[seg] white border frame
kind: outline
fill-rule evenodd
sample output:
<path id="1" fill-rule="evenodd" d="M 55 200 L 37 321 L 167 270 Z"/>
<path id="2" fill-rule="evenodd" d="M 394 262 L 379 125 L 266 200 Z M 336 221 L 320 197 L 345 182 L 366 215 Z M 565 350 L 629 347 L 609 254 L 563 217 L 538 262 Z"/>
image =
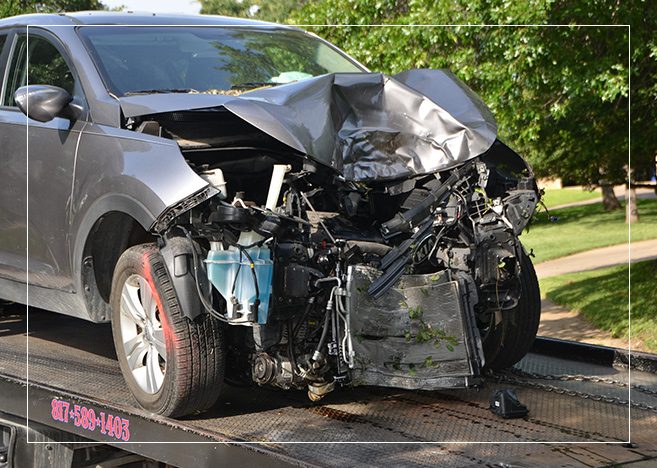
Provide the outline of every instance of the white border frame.
<path id="1" fill-rule="evenodd" d="M 620 445 L 631 443 L 631 358 L 631 221 L 628 225 L 628 387 L 628 441 L 457 441 L 319 441 L 275 441 L 271 440 L 230 442 L 222 441 L 193 442 L 117 441 L 108 440 L 112 445 L 135 444 L 233 444 L 237 445 L 290 444 L 399 444 L 403 445 L 414 444 L 478 444 L 482 445 L 497 444 L 581 445 L 609 444 Z M 502 25 L 480 24 L 377 24 L 371 25 L 349 24 L 291 24 L 280 26 L 305 27 L 354 27 L 358 28 L 383 27 L 401 28 L 416 27 L 461 27 L 465 28 L 558 27 L 579 28 L 594 27 L 627 28 L 628 36 L 628 68 L 627 72 L 628 94 L 628 175 L 631 170 L 631 24 L 506 24 Z M 113 25 L 25 25 L 26 29 L 27 58 L 26 63 L 27 77 L 25 85 L 29 86 L 29 28 L 48 27 L 168 27 L 202 27 L 206 28 L 227 27 L 250 27 L 259 28 L 264 26 L 258 25 L 200 25 L 196 24 L 164 25 L 119 24 Z M 26 425 L 29 431 L 29 313 L 30 306 L 26 304 Z M 26 169 L 29 174 L 29 119 L 26 115 Z M 26 177 L 26 219 L 29 226 L 29 177 Z M 27 444 L 51 444 L 55 443 L 84 444 L 88 442 L 50 442 L 30 441 L 28 432 Z M 26 230 L 26 265 L 29 265 L 29 230 Z M 29 305 L 29 270 L 26 270 L 26 301 Z M 9 56 L 7 66 L 9 70 L 11 56 Z M 29 109 L 29 95 L 25 106 Z M 628 187 L 631 188 L 631 181 L 628 176 Z"/>

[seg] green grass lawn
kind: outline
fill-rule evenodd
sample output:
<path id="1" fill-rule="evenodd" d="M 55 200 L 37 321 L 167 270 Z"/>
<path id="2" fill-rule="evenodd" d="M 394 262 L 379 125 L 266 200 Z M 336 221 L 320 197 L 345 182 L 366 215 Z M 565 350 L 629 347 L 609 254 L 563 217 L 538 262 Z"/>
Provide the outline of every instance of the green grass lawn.
<path id="1" fill-rule="evenodd" d="M 614 337 L 627 339 L 628 329 L 628 265 L 608 268 L 541 279 L 541 291 L 548 299 L 569 309 L 579 311 L 599 328 L 610 332 Z M 640 349 L 657 353 L 657 294 L 655 294 L 655 279 L 657 275 L 657 261 L 653 260 L 633 264 L 631 270 L 631 312 L 632 340 L 641 342 Z"/>
<path id="2" fill-rule="evenodd" d="M 522 234 L 521 239 L 526 248 L 533 249 L 535 256 L 534 263 L 556 258 L 583 251 L 628 242 L 628 226 L 625 222 L 625 213 L 624 209 L 608 212 L 604 211 L 601 203 L 554 210 L 551 214 L 558 217 L 558 222 L 550 223 L 544 211 L 538 213 L 538 220 L 530 225 L 529 230 Z M 657 200 L 651 199 L 638 200 L 638 206 L 641 218 L 640 222 L 632 224 L 632 240 L 636 241 L 657 238 Z"/>
<path id="3" fill-rule="evenodd" d="M 544 202 L 548 208 L 565 204 L 596 199 L 601 199 L 600 189 L 596 189 L 592 191 L 583 190 L 582 188 L 576 187 L 578 188 L 545 189 L 545 193 L 543 199 Z"/>

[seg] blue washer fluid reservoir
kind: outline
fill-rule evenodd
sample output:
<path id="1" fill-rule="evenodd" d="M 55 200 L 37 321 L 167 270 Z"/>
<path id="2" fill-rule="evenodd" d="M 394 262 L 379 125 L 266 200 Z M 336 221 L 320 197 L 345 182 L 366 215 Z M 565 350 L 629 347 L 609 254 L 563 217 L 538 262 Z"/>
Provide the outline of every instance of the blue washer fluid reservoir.
<path id="1" fill-rule="evenodd" d="M 225 250 L 221 250 L 220 244 L 213 242 L 206 261 L 209 280 L 225 299 L 227 306 L 227 316 L 230 321 L 235 323 L 250 322 L 266 323 L 272 289 L 273 265 L 270 248 L 264 247 L 254 247 L 245 249 L 253 260 L 253 266 L 258 285 L 260 303 L 255 317 L 250 313 L 256 300 L 256 289 L 249 259 L 237 248 L 232 246 Z"/>

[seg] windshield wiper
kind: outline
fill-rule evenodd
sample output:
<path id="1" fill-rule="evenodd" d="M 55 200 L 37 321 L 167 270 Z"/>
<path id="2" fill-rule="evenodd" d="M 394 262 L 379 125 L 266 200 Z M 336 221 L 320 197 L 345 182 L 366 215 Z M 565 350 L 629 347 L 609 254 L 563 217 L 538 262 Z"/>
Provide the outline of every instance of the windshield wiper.
<path id="1" fill-rule="evenodd" d="M 190 88 L 163 88 L 161 89 L 150 89 L 134 91 L 125 92 L 124 95 L 154 94 L 179 93 L 197 93 L 198 91 L 194 89 Z"/>

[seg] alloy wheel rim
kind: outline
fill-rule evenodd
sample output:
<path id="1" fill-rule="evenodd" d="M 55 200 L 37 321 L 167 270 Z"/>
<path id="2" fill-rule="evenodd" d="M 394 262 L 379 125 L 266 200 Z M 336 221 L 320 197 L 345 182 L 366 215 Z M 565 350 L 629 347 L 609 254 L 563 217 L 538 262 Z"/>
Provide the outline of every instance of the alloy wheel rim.
<path id="1" fill-rule="evenodd" d="M 145 278 L 138 274 L 133 274 L 124 283 L 121 294 L 120 313 L 120 324 L 124 355 L 134 379 L 140 388 L 147 393 L 154 394 L 158 392 L 162 386 L 166 370 L 166 348 L 160 313 L 151 286 Z"/>

